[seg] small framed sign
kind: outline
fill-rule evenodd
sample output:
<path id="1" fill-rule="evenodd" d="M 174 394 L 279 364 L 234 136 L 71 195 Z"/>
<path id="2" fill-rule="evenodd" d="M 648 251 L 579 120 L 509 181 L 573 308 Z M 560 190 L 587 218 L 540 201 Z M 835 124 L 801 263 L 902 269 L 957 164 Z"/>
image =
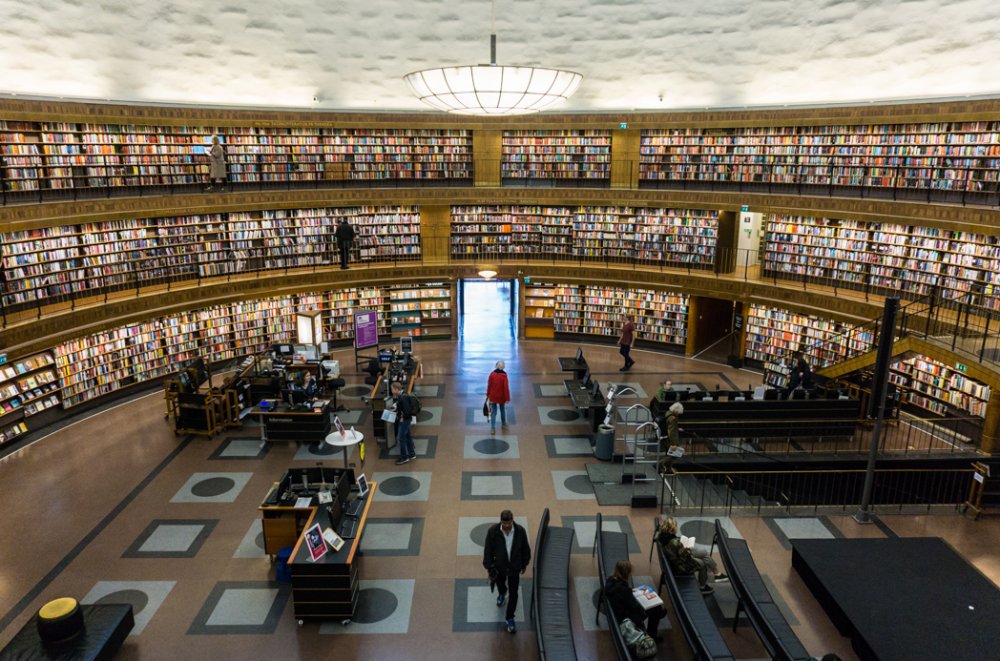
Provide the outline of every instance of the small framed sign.
<path id="1" fill-rule="evenodd" d="M 315 524 L 304 532 L 305 540 L 310 553 L 310 557 L 313 562 L 317 561 L 327 553 L 327 547 L 319 524 Z"/>

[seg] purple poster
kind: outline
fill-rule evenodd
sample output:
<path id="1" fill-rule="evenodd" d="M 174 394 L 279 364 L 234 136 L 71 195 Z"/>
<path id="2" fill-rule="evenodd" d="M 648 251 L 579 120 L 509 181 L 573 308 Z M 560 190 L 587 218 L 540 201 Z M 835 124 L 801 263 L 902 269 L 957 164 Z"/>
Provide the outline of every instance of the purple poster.
<path id="1" fill-rule="evenodd" d="M 355 344 L 355 348 L 360 349 L 378 345 L 378 327 L 377 312 L 370 310 L 358 311 L 354 313 Z"/>

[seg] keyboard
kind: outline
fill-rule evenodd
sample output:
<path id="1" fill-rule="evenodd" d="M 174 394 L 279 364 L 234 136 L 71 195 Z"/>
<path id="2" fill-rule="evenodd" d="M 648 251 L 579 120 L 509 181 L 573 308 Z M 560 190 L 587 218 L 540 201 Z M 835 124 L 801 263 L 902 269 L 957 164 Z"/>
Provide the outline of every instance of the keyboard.
<path id="1" fill-rule="evenodd" d="M 347 539 L 354 539 L 356 532 L 358 519 L 352 518 L 344 518 L 341 523 L 341 528 L 339 532 L 340 537 Z"/>
<path id="2" fill-rule="evenodd" d="M 362 509 L 365 501 L 362 499 L 358 498 L 350 501 L 344 510 L 344 515 L 352 517 L 357 517 Z"/>

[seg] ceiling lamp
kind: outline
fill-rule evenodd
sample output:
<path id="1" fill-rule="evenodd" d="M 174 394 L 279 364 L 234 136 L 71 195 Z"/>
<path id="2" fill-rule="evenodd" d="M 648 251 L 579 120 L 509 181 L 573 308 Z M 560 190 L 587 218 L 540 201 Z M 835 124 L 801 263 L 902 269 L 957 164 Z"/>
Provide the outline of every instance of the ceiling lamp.
<path id="1" fill-rule="evenodd" d="M 533 113 L 569 98 L 579 86 L 583 76 L 572 71 L 524 66 L 500 66 L 496 64 L 495 0 L 491 1 L 491 64 L 486 64 L 428 69 L 407 74 L 404 78 L 419 99 L 440 110 L 462 114 L 485 115 L 507 115 Z"/>
<path id="2" fill-rule="evenodd" d="M 479 271 L 478 270 L 478 275 L 482 278 L 486 280 L 490 280 L 497 276 L 497 271 L 490 269 L 484 269 Z"/>

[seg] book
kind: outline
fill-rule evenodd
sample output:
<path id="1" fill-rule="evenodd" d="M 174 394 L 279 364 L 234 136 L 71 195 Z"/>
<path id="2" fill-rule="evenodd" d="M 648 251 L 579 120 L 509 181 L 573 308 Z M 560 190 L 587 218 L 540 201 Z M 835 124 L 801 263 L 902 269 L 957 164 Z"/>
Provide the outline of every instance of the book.
<path id="1" fill-rule="evenodd" d="M 641 606 L 647 610 L 663 604 L 663 600 L 653 588 L 647 585 L 641 585 L 632 589 L 633 595 Z"/>
<path id="2" fill-rule="evenodd" d="M 682 546 L 687 549 L 692 549 L 696 542 L 696 537 L 689 537 L 681 534 L 680 538 Z"/>

